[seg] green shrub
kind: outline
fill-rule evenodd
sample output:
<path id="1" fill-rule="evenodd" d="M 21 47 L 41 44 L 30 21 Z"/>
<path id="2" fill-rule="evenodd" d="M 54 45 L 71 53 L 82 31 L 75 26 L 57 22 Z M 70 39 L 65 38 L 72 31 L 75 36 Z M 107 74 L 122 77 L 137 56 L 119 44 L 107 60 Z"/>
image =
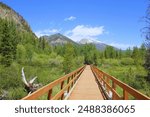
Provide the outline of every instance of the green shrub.
<path id="1" fill-rule="evenodd" d="M 20 63 L 25 63 L 26 61 L 26 50 L 24 46 L 20 44 L 17 45 L 16 55 L 17 61 Z"/>
<path id="2" fill-rule="evenodd" d="M 124 65 L 134 65 L 134 60 L 131 58 L 122 58 L 121 60 L 121 64 Z"/>
<path id="3" fill-rule="evenodd" d="M 80 57 L 75 57 L 73 60 L 73 66 L 74 66 L 73 70 L 79 68 L 80 65 L 81 67 L 84 63 L 84 57 L 82 56 L 78 56 Z"/>
<path id="4" fill-rule="evenodd" d="M 11 99 L 15 100 L 20 99 L 26 96 L 27 94 L 24 89 L 23 87 L 19 87 L 15 88 L 10 88 L 8 91 L 8 95 L 7 99 Z"/>
<path id="5" fill-rule="evenodd" d="M 49 63 L 50 67 L 60 67 L 61 66 L 62 68 L 63 58 L 64 57 L 62 57 L 58 55 L 59 56 L 54 57 L 56 58 L 51 58 L 49 59 Z"/>
<path id="6" fill-rule="evenodd" d="M 19 69 L 19 65 L 16 63 L 11 63 L 13 64 L 9 67 L 1 67 L 2 69 L 0 71 L 0 84 L 2 89 L 9 89 L 11 87 L 16 87 L 21 86 L 22 83 L 21 78 L 21 73 Z"/>
<path id="7" fill-rule="evenodd" d="M 49 57 L 48 55 L 40 54 L 38 54 L 34 53 L 32 59 L 32 64 L 35 65 L 39 66 L 42 65 L 48 65 L 48 61 Z"/>

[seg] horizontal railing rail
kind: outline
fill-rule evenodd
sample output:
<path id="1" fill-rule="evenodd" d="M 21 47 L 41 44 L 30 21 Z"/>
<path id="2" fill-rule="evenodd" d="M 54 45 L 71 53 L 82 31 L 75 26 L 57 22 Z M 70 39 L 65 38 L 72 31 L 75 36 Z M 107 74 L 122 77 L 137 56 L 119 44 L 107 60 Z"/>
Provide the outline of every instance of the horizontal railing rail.
<path id="1" fill-rule="evenodd" d="M 147 96 L 141 93 L 128 85 L 124 83 L 112 76 L 104 72 L 96 67 L 92 65 L 91 64 L 91 68 L 93 72 L 100 87 L 106 98 L 106 99 L 121 100 L 135 99 L 142 100 L 149 100 L 150 98 Z M 121 89 L 122 93 L 122 95 L 120 95 L 117 91 L 117 87 L 119 87 Z M 133 98 L 130 98 L 131 97 Z"/>
<path id="2" fill-rule="evenodd" d="M 74 85 L 83 71 L 85 67 L 86 66 L 83 66 L 78 69 L 58 79 L 43 87 L 29 95 L 23 98 L 22 100 L 34 100 L 38 99 L 44 95 L 46 94 L 47 95 L 47 99 L 50 100 L 56 100 L 61 99 L 62 101 L 65 97 L 66 95 L 67 97 L 66 93 L 67 95 L 70 91 L 70 90 Z M 60 85 L 59 93 L 58 91 L 54 96 L 52 95 L 53 91 L 53 89 L 57 86 Z"/>

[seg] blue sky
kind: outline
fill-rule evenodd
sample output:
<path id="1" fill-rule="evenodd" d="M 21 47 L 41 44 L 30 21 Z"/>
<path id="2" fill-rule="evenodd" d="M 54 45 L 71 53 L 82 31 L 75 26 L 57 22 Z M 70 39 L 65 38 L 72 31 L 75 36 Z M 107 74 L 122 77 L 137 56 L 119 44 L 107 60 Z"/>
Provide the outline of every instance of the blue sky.
<path id="1" fill-rule="evenodd" d="M 144 41 L 144 36 L 140 36 L 142 35 L 141 29 L 145 26 L 145 24 L 142 18 L 145 14 L 148 4 L 148 0 L 0 0 L 10 6 L 26 19 L 30 26 L 37 36 L 46 35 L 44 34 L 50 35 L 58 32 L 63 34 L 69 37 L 75 41 L 78 41 L 83 38 L 96 39 L 102 42 L 124 49 L 135 46 L 140 46 Z"/>

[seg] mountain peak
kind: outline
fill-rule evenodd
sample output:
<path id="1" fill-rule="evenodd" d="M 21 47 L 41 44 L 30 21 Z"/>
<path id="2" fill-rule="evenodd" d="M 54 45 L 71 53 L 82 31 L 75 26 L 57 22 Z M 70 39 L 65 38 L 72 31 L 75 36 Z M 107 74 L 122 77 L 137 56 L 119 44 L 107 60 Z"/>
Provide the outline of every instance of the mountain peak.
<path id="1" fill-rule="evenodd" d="M 97 43 L 101 43 L 101 42 L 95 39 L 89 39 L 86 38 L 82 39 L 78 42 L 81 44 L 87 44 L 91 43 L 96 44 Z"/>
<path id="2" fill-rule="evenodd" d="M 58 33 L 48 36 L 41 36 L 46 39 L 47 39 L 50 44 L 54 45 L 63 44 L 70 43 L 77 44 L 77 43 L 73 41 L 69 38 L 65 36 L 60 33 Z"/>

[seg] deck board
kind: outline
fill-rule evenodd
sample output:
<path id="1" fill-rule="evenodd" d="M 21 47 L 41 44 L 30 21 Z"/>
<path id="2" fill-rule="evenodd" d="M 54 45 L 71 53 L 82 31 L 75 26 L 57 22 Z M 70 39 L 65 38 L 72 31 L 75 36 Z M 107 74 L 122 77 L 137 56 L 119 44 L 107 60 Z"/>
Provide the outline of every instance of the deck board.
<path id="1" fill-rule="evenodd" d="M 76 85 L 70 95 L 68 99 L 69 100 L 102 100 L 104 99 L 101 93 L 97 84 L 93 73 L 89 65 L 87 65 L 85 69 L 81 75 Z"/>

